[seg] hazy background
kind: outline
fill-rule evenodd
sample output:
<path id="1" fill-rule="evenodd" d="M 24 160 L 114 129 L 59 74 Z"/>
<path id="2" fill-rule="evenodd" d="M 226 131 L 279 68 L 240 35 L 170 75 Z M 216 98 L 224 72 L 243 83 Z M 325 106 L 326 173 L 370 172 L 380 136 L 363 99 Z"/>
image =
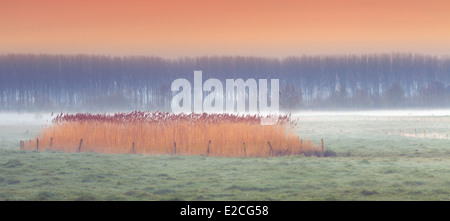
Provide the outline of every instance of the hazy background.
<path id="1" fill-rule="evenodd" d="M 129 111 L 134 110 L 171 111 L 170 107 L 172 98 L 177 92 L 172 92 L 170 88 L 173 81 L 178 78 L 188 79 L 193 89 L 193 70 L 203 70 L 203 82 L 210 78 L 220 79 L 225 89 L 225 79 L 280 79 L 280 111 L 293 112 L 304 110 L 356 110 L 379 109 L 441 109 L 450 107 L 450 59 L 420 54 L 379 54 L 289 57 L 284 59 L 261 57 L 224 56 L 190 57 L 172 60 L 145 56 L 124 57 L 77 55 L 56 55 L 10 54 L 0 57 L 0 111 L 45 111 L 49 112 L 70 111 Z"/>

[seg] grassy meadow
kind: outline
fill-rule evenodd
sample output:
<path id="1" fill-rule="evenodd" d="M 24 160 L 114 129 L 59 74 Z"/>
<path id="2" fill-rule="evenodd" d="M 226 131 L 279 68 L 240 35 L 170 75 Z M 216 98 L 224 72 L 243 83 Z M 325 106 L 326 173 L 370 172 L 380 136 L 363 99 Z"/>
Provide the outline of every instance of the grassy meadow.
<path id="1" fill-rule="evenodd" d="M 448 117 L 406 117 L 330 116 L 301 116 L 297 130 L 300 137 L 304 139 L 308 138 L 317 143 L 324 139 L 325 149 L 335 151 L 337 157 L 307 157 L 297 156 L 244 158 L 195 156 L 153 156 L 132 154 L 66 153 L 50 151 L 40 152 L 19 150 L 19 141 L 34 138 L 42 129 L 42 125 L 30 122 L 10 123 L 0 123 L 0 200 L 257 200 L 440 200 L 450 201 L 450 140 L 446 138 L 450 130 L 450 122 Z"/>

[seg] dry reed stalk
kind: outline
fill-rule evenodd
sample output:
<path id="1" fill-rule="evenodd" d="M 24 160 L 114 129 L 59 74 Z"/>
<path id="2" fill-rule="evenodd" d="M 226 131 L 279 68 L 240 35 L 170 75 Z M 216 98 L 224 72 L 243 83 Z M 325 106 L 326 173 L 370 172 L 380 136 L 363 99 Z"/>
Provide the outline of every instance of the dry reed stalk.
<path id="1" fill-rule="evenodd" d="M 251 115 L 241 116 L 225 114 L 172 114 L 157 112 L 152 113 L 135 111 L 131 113 L 120 113 L 112 115 L 86 114 L 65 115 L 61 114 L 56 117 L 50 127 L 44 128 L 42 135 L 38 136 L 39 142 L 39 151 L 49 149 L 67 152 L 77 152 L 82 141 L 81 152 L 120 153 L 129 153 L 132 145 L 136 154 L 174 154 L 174 144 L 176 144 L 176 155 L 200 155 L 238 157 L 245 157 L 291 155 L 299 155 L 310 152 L 324 152 L 320 147 L 315 147 L 311 141 L 300 141 L 294 130 L 296 122 L 291 120 L 289 116 L 280 116 L 277 125 L 260 125 L 261 116 Z M 36 142 L 23 143 L 23 148 L 30 150 L 36 147 Z M 273 149 L 271 154 L 267 144 L 270 140 Z M 245 142 L 245 151 L 241 146 Z"/>

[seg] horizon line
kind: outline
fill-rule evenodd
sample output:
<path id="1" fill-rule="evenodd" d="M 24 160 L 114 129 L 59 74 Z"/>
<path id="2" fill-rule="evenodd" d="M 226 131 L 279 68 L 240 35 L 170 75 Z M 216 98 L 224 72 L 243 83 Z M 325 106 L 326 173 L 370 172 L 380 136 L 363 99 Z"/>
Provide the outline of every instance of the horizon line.
<path id="1" fill-rule="evenodd" d="M 0 53 L 0 56 L 16 55 L 49 56 L 90 56 L 99 57 L 122 58 L 144 57 L 147 58 L 158 58 L 166 60 L 177 60 L 189 58 L 204 58 L 229 57 L 238 58 L 242 57 L 247 58 L 262 58 L 278 60 L 282 60 L 290 58 L 313 57 L 337 57 L 356 56 L 379 55 L 403 55 L 424 56 L 428 56 L 440 58 L 450 58 L 450 53 L 446 54 L 438 54 L 419 52 L 405 52 L 394 51 L 390 52 L 378 52 L 356 53 L 305 53 L 297 55 L 276 56 L 258 55 L 248 55 L 238 54 L 232 55 L 228 54 L 216 55 L 200 55 L 169 57 L 160 55 L 152 54 L 126 54 L 122 55 L 102 53 L 63 53 L 41 52 L 6 52 Z"/>

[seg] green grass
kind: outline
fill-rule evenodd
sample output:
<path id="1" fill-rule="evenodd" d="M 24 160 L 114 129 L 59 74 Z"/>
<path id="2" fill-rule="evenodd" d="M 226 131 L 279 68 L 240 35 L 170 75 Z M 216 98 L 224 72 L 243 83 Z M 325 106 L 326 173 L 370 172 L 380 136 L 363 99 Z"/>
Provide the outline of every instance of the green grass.
<path id="1" fill-rule="evenodd" d="M 259 158 L 224 158 L 200 156 L 153 156 L 125 154 L 121 155 L 109 155 L 93 153 L 71 153 L 19 151 L 19 139 L 29 139 L 40 130 L 36 125 L 21 125 L 14 127 L 0 126 L 0 200 L 450 200 L 450 141 L 445 139 L 423 139 L 399 136 L 395 134 L 385 134 L 384 130 L 426 130 L 432 132 L 446 133 L 450 131 L 449 122 L 368 121 L 361 117 L 354 120 L 325 117 L 317 117 L 300 120 L 299 133 L 302 138 L 310 138 L 317 143 L 322 137 L 325 142 L 325 148 L 337 152 L 339 157 L 319 158 L 294 156 Z"/>

